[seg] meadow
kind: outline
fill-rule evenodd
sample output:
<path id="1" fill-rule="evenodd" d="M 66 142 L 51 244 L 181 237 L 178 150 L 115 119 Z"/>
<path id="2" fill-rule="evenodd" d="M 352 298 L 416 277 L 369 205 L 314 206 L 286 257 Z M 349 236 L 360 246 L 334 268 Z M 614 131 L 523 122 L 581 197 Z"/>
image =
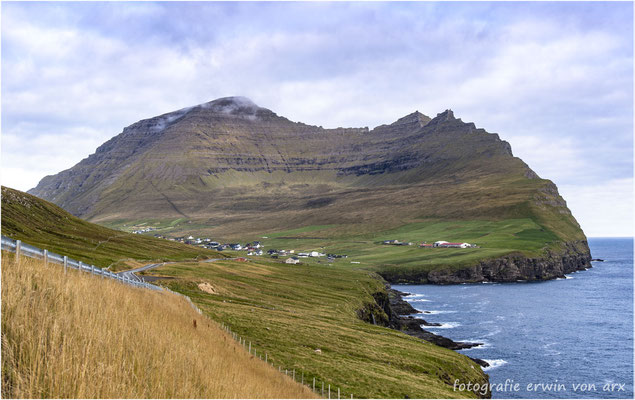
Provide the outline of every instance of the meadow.
<path id="1" fill-rule="evenodd" d="M 397 274 L 401 276 L 415 275 L 438 268 L 459 269 L 478 262 L 515 253 L 531 257 L 538 257 L 547 249 L 559 246 L 558 237 L 529 218 L 493 221 L 481 220 L 461 221 L 426 220 L 371 234 L 351 235 L 337 235 L 338 225 L 307 226 L 299 229 L 275 232 L 268 232 L 246 239 L 261 241 L 266 249 L 276 249 L 295 250 L 296 254 L 300 252 L 316 251 L 326 254 L 348 255 L 348 258 L 338 258 L 328 262 L 326 258 L 304 258 L 300 261 L 309 265 L 323 265 L 330 264 L 343 268 L 363 268 L 383 274 Z M 477 248 L 420 248 L 419 244 L 424 242 L 433 243 L 439 240 L 455 242 L 466 242 L 477 245 Z M 383 245 L 383 241 L 394 239 L 414 244 L 411 246 Z M 244 252 L 230 252 L 224 252 L 233 256 L 244 256 Z"/>
<path id="2" fill-rule="evenodd" d="M 173 294 L 134 288 L 109 280 L 71 270 L 65 274 L 59 265 L 45 266 L 42 261 L 24 258 L 17 263 L 13 255 L 2 252 L 2 398 L 313 398 L 317 396 L 276 369 L 250 355 L 213 321 L 195 311 L 186 300 Z"/>
<path id="3" fill-rule="evenodd" d="M 385 284 L 377 274 L 365 270 L 323 265 L 303 265 L 293 266 L 261 259 L 250 262 L 228 261 L 171 264 L 143 273 L 164 278 L 158 282 L 188 296 L 212 319 L 230 326 L 233 331 L 250 342 L 257 353 L 285 369 L 296 371 L 296 377 L 312 383 L 314 377 L 320 389 L 322 383 L 340 388 L 342 397 L 370 398 L 450 398 L 464 396 L 478 397 L 473 393 L 457 393 L 452 389 L 455 378 L 462 382 L 485 382 L 486 378 L 480 367 L 465 356 L 385 327 L 361 321 L 360 314 L 373 314 L 376 321 L 384 321 L 388 318 L 372 296 L 385 293 Z"/>

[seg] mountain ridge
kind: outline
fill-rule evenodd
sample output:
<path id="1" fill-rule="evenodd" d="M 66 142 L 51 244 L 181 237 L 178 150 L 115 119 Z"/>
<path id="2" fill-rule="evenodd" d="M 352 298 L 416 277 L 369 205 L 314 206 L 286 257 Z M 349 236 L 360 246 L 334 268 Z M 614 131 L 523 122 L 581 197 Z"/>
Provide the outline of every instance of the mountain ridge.
<path id="1" fill-rule="evenodd" d="M 514 156 L 509 143 L 470 122 L 463 122 L 450 108 L 431 118 L 416 111 L 394 121 L 374 128 L 324 128 L 291 121 L 242 97 L 228 97 L 141 120 L 129 126 L 75 166 L 56 175 L 46 177 L 29 192 L 59 205 L 74 214 L 94 222 L 116 226 L 121 221 L 148 219 L 167 221 L 184 220 L 174 232 L 195 229 L 203 234 L 226 238 L 238 238 L 308 226 L 337 225 L 340 231 L 327 234 L 338 236 L 342 232 L 366 234 L 431 219 L 466 221 L 480 220 L 489 221 L 528 218 L 558 239 L 542 242 L 536 238 L 536 246 L 543 249 L 561 247 L 558 243 L 583 242 L 587 240 L 552 181 L 541 178 L 519 158 Z M 509 250 L 515 250 L 511 237 Z"/>

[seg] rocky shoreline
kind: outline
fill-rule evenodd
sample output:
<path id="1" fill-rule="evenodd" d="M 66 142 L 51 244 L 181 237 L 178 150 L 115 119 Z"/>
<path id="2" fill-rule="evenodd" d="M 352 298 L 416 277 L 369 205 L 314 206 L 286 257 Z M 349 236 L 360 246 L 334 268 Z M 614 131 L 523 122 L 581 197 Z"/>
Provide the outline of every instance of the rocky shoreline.
<path id="1" fill-rule="evenodd" d="M 441 324 L 435 323 L 431 323 L 421 318 L 412 317 L 412 314 L 420 314 L 420 312 L 413 307 L 406 301 L 402 298 L 408 293 L 401 292 L 387 285 L 386 289 L 388 294 L 388 305 L 390 309 L 390 322 L 389 327 L 396 329 L 414 337 L 425 340 L 439 346 L 454 350 L 467 349 L 482 345 L 482 343 L 462 342 L 456 342 L 450 339 L 425 330 L 420 326 L 440 326 Z M 472 360 L 483 367 L 487 367 L 490 365 L 485 361 L 480 359 L 469 357 Z"/>
<path id="2" fill-rule="evenodd" d="M 521 254 L 512 254 L 494 259 L 481 261 L 474 265 L 460 269 L 450 268 L 441 268 L 430 271 L 410 272 L 384 271 L 378 272 L 385 280 L 392 283 L 415 284 L 450 284 L 492 282 L 538 281 L 563 278 L 565 274 L 588 269 L 592 267 L 591 262 L 592 260 L 587 240 L 563 243 L 561 252 L 548 250 L 542 257 L 527 257 Z"/>

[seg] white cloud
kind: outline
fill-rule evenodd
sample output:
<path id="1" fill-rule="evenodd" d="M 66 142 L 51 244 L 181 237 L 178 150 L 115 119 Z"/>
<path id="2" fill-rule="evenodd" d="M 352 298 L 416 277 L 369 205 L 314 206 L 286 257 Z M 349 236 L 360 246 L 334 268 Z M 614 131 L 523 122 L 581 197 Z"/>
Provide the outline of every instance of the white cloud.
<path id="1" fill-rule="evenodd" d="M 554 15 L 539 11 L 548 4 L 515 5 L 477 3 L 468 5 L 425 3 L 381 4 L 354 3 L 254 4 L 195 3 L 186 6 L 169 3 L 89 3 L 70 8 L 60 4 L 39 5 L 36 15 L 29 4 L 3 3 L 2 28 L 3 53 L 2 66 L 3 181 L 24 190 L 33 187 L 43 175 L 59 172 L 95 151 L 96 147 L 135 121 L 229 95 L 242 95 L 292 120 L 329 127 L 346 126 L 374 126 L 392 121 L 416 109 L 431 116 L 450 107 L 456 115 L 508 140 L 515 152 L 543 177 L 551 179 L 561 187 L 576 188 L 600 187 L 608 180 L 631 178 L 632 172 L 633 86 L 632 27 L 619 22 L 619 3 L 595 8 L 593 21 L 586 17 L 586 8 L 594 5 L 566 4 Z M 591 202 L 592 194 L 591 190 L 584 198 Z"/>

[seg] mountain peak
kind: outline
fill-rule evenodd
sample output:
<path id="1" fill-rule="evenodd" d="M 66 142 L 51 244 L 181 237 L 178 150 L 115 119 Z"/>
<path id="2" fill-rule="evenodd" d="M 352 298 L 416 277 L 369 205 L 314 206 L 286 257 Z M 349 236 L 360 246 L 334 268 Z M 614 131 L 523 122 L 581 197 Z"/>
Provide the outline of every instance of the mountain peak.
<path id="1" fill-rule="evenodd" d="M 265 110 L 254 103 L 253 101 L 246 97 L 238 96 L 232 96 L 230 97 L 223 97 L 200 105 L 201 108 L 210 110 L 215 113 L 245 117 L 251 119 L 255 119 L 259 111 Z"/>
<path id="2" fill-rule="evenodd" d="M 392 125 L 417 124 L 421 127 L 425 126 L 431 119 L 427 116 L 423 114 L 418 111 L 416 111 L 403 117 L 391 124 Z"/>
<path id="3" fill-rule="evenodd" d="M 210 108 L 217 107 L 224 107 L 232 105 L 240 107 L 247 107 L 258 108 L 258 106 L 250 99 L 246 97 L 240 96 L 230 96 L 228 97 L 224 97 L 213 100 L 203 104 L 201 106 Z"/>
<path id="4" fill-rule="evenodd" d="M 444 112 L 440 113 L 438 113 L 436 118 L 434 119 L 439 119 L 443 121 L 448 121 L 456 119 L 452 110 L 450 109 L 446 109 Z"/>

